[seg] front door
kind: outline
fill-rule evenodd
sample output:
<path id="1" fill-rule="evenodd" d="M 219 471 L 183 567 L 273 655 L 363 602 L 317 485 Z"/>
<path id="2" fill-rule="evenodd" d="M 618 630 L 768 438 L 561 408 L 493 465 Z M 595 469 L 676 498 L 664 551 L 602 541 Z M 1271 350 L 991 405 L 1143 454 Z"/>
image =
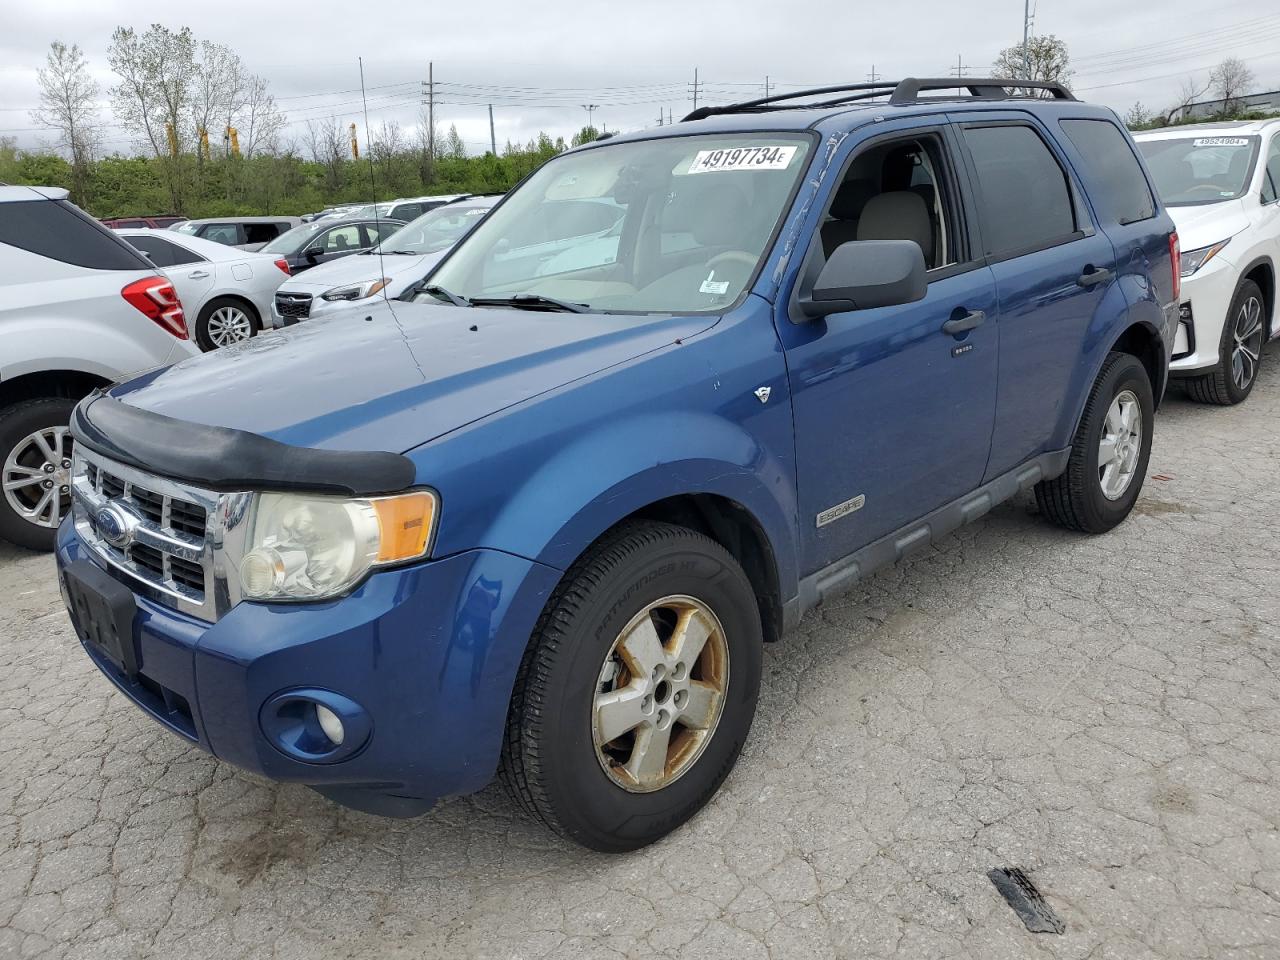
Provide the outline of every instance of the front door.
<path id="1" fill-rule="evenodd" d="M 930 279 L 925 299 L 911 304 L 838 313 L 813 322 L 796 323 L 783 312 L 777 324 L 785 349 L 794 408 L 800 523 L 804 544 L 803 573 L 810 573 L 894 531 L 979 486 L 986 466 L 994 415 L 998 356 L 995 289 L 991 271 L 972 254 L 960 184 L 951 133 L 945 125 L 921 125 L 919 119 L 894 125 L 893 132 L 857 148 L 832 194 L 817 237 L 827 253 L 847 240 L 916 240 L 924 252 Z"/>

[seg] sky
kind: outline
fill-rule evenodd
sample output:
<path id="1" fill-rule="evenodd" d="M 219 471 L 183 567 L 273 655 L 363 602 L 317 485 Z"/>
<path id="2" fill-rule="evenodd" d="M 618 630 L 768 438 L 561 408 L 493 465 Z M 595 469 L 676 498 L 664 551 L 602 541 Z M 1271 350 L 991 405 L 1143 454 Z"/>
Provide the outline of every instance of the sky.
<path id="1" fill-rule="evenodd" d="M 103 90 L 105 152 L 133 153 L 135 142 L 112 122 L 106 93 L 117 80 L 106 64 L 106 50 L 116 25 L 190 27 L 197 37 L 226 44 L 268 81 L 302 153 L 306 119 L 334 116 L 363 128 L 358 57 L 363 57 L 370 126 L 394 119 L 407 129 L 417 125 L 429 61 L 434 64 L 440 130 L 454 123 L 471 154 L 489 147 L 488 104 L 492 103 L 497 143 L 526 141 L 541 131 L 567 138 L 591 117 L 596 126 L 629 131 L 657 124 L 660 110 L 678 117 L 690 110 L 695 67 L 702 85 L 700 104 L 761 97 L 767 76 L 773 92 L 866 79 L 950 75 L 960 62 L 968 76 L 987 74 L 999 50 L 1022 41 L 1023 0 L 915 0 L 911 5 L 821 1 L 798 4 L 761 0 L 633 0 L 623 3 L 491 0 L 480 3 L 373 4 L 340 0 L 270 3 L 229 0 L 202 4 L 132 0 L 0 0 L 0 134 L 30 148 L 51 139 L 28 116 L 38 101 L 36 77 L 52 40 L 81 45 Z M 1273 0 L 1230 0 L 1209 6 L 1190 0 L 1121 5 L 1111 0 L 1033 0 L 1034 33 L 1057 35 L 1068 44 L 1074 71 L 1070 84 L 1079 97 L 1126 111 L 1138 99 L 1154 110 L 1173 102 L 1187 77 L 1205 87 L 1212 66 L 1229 55 L 1245 60 L 1257 77 L 1257 90 L 1280 90 L 1280 9 Z"/>

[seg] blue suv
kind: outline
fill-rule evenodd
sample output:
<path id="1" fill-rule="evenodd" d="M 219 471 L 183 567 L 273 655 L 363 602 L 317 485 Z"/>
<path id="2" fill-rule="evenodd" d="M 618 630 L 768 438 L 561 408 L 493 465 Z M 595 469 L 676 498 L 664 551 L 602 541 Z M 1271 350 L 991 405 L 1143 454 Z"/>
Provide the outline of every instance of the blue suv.
<path id="1" fill-rule="evenodd" d="M 186 361 L 85 399 L 74 412 L 73 514 L 58 533 L 59 579 L 86 654 L 132 701 L 176 733 L 227 761 L 369 812 L 407 816 L 501 776 L 521 805 L 563 835 L 598 850 L 632 850 L 673 830 L 706 803 L 735 764 L 756 710 L 764 642 L 776 640 L 826 597 L 1032 487 L 1043 516 L 1072 530 L 1101 534 L 1128 516 L 1142 485 L 1178 311 L 1178 241 L 1131 140 L 1110 110 L 1083 104 L 1055 84 L 919 79 L 833 87 L 697 111 L 680 124 L 596 142 L 551 160 L 519 186 L 441 263 L 403 295 Z M 607 206 L 617 228 L 593 228 Z"/>

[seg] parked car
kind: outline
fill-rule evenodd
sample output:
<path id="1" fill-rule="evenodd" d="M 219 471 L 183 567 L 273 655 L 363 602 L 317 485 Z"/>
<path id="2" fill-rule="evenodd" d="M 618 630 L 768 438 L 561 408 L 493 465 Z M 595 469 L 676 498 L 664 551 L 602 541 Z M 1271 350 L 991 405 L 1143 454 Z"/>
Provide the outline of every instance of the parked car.
<path id="1" fill-rule="evenodd" d="M 168 228 L 184 222 L 188 218 L 175 216 L 146 216 L 141 217 L 106 219 L 101 221 L 107 227 L 117 229 L 151 228 L 160 229 Z"/>
<path id="2" fill-rule="evenodd" d="M 299 217 L 232 217 L 189 220 L 170 228 L 177 232 L 250 251 L 258 250 L 271 241 L 302 223 Z"/>
<path id="3" fill-rule="evenodd" d="M 66 200 L 66 189 L 0 185 L 0 385 L 0 538 L 33 549 L 52 549 L 56 527 L 70 508 L 71 442 L 66 423 L 77 400 L 94 390 L 193 354 L 174 287 L 132 247 Z"/>
<path id="4" fill-rule="evenodd" d="M 326 218 L 298 226 L 262 247 L 259 252 L 284 259 L 293 274 L 368 250 L 404 225 L 399 221 L 358 218 Z"/>
<path id="5" fill-rule="evenodd" d="M 396 297 L 427 274 L 437 261 L 502 198 L 498 197 L 478 197 L 451 203 L 428 212 L 390 234 L 384 242 L 357 255 L 319 265 L 301 277 L 292 277 L 276 289 L 271 320 L 275 327 L 288 326 L 307 318 L 334 312 L 373 297 Z"/>
<path id="6" fill-rule="evenodd" d="M 290 274 L 287 260 L 267 254 L 247 252 L 212 241 L 164 230 L 125 230 L 119 232 L 130 244 L 143 252 L 174 284 L 181 302 L 191 336 L 202 350 L 208 351 L 250 338 L 271 324 L 271 305 L 276 289 Z"/>
<path id="7" fill-rule="evenodd" d="M 1264 342 L 1279 334 L 1276 279 L 1280 258 L 1280 119 L 1186 125 L 1137 134 L 1136 138 L 1163 201 L 1177 225 L 1183 248 L 1180 322 L 1170 371 L 1195 401 L 1231 406 L 1246 399 L 1256 383 Z"/>
<path id="8" fill-rule="evenodd" d="M 520 804 L 563 835 L 600 850 L 632 850 L 693 817 L 731 770 L 753 722 L 763 649 L 826 597 L 1032 487 L 1044 517 L 1067 528 L 1100 534 L 1126 518 L 1141 490 L 1178 313 L 1178 245 L 1172 222 L 1153 195 L 1133 142 L 1112 111 L 1078 102 L 1061 85 L 1037 84 L 1054 99 L 1016 98 L 997 80 L 962 79 L 971 96 L 947 96 L 955 78 L 822 89 L 694 112 L 687 122 L 594 142 L 554 158 L 525 180 L 439 264 L 413 302 L 367 303 L 357 324 L 338 314 L 180 364 L 77 407 L 74 521 L 59 534 L 58 565 L 87 654 L 140 708 L 223 759 L 367 811 L 408 816 L 485 784 L 498 769 Z M 626 208 L 613 263 L 490 280 L 513 235 L 534 234 L 548 207 L 571 199 Z"/>

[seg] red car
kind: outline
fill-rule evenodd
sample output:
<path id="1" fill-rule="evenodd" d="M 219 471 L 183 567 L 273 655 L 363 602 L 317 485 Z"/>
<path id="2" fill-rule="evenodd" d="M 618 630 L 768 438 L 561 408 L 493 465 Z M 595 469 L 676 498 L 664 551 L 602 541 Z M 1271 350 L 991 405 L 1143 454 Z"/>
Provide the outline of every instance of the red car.
<path id="1" fill-rule="evenodd" d="M 153 228 L 158 229 L 167 228 L 177 223 L 183 222 L 189 218 L 175 216 L 146 216 L 126 218 L 106 219 L 100 221 L 109 228 Z"/>

